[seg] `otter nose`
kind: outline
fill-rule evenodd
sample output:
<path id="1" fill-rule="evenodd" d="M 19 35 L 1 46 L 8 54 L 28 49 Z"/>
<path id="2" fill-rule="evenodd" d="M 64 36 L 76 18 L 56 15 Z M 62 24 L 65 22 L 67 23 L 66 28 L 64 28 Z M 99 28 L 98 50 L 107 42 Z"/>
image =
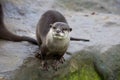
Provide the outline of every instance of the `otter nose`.
<path id="1" fill-rule="evenodd" d="M 62 32 L 58 29 L 58 30 L 55 31 L 58 33 Z"/>

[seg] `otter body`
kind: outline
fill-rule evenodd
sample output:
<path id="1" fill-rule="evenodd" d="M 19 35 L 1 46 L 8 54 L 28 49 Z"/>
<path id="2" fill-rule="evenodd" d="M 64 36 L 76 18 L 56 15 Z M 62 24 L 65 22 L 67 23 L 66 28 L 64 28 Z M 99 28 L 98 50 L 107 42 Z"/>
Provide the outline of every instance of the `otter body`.
<path id="1" fill-rule="evenodd" d="M 25 36 L 19 36 L 14 34 L 7 30 L 6 26 L 5 28 L 3 17 L 4 19 L 3 11 L 1 3 L 0 4 L 0 39 L 12 41 L 18 42 L 23 41 L 27 41 L 33 44 L 37 45 L 37 41 L 35 39 Z"/>
<path id="2" fill-rule="evenodd" d="M 42 63 L 43 68 L 48 69 L 47 64 L 47 60 L 51 59 L 54 60 L 53 63 L 52 67 L 55 69 L 57 69 L 57 66 L 59 62 L 63 63 L 64 61 L 64 60 L 63 56 L 68 48 L 70 40 L 71 41 L 90 41 L 86 39 L 74 38 L 69 36 L 69 34 L 72 30 L 72 28 L 70 28 L 65 18 L 62 14 L 57 11 L 53 10 L 49 10 L 43 14 L 40 19 L 37 25 L 36 31 L 36 35 L 37 39 L 40 49 L 39 53 L 36 54 L 36 57 L 41 59 L 43 60 Z"/>
<path id="3" fill-rule="evenodd" d="M 70 39 L 69 32 L 72 30 L 67 23 L 67 22 L 64 16 L 60 13 L 56 11 L 50 10 L 44 13 L 39 21 L 39 23 L 37 25 L 36 34 L 38 43 L 40 47 L 41 53 L 40 53 L 43 59 L 51 59 L 60 60 L 66 51 L 68 47 Z"/>

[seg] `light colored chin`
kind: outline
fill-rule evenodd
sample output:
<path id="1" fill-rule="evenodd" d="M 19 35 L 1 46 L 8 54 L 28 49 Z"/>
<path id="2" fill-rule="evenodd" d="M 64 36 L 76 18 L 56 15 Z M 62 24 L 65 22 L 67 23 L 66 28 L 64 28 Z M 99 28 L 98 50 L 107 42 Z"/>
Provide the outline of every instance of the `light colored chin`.
<path id="1" fill-rule="evenodd" d="M 53 38 L 62 40 L 63 38 L 64 40 L 64 36 L 53 36 Z"/>

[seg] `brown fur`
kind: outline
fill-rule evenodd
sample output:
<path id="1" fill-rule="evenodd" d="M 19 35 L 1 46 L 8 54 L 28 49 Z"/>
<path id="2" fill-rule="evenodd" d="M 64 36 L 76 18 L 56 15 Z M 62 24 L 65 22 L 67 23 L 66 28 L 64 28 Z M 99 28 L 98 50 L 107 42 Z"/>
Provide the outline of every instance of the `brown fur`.
<path id="1" fill-rule="evenodd" d="M 53 55 L 54 53 L 49 53 L 48 46 L 47 48 L 48 45 L 45 45 L 45 41 L 48 40 L 46 38 L 48 33 L 50 29 L 51 24 L 53 24 L 57 22 L 63 22 L 60 24 L 65 23 L 67 25 L 68 29 L 71 29 L 72 30 L 69 26 L 66 19 L 65 18 L 62 14 L 57 11 L 53 10 L 48 10 L 48 11 L 44 13 L 41 17 L 41 18 L 38 23 L 37 26 L 36 31 L 36 35 L 38 43 L 40 47 L 41 53 L 43 59 L 46 58 L 52 58 L 53 60 L 53 57 L 59 60 L 59 58 L 60 60 L 66 51 L 68 47 L 69 46 L 64 47 L 65 50 L 61 50 L 60 52 L 57 51 L 56 53 L 58 54 Z M 88 41 L 90 40 L 84 39 L 82 39 L 70 37 L 70 40 L 75 41 Z M 48 52 L 49 54 L 48 56 Z M 37 56 L 39 56 L 38 54 Z M 65 28 L 65 25 L 64 26 Z"/>
<path id="2" fill-rule="evenodd" d="M 55 55 L 51 55 L 55 53 L 50 53 L 49 55 L 46 53 L 49 53 L 49 51 L 47 47 L 44 42 L 45 42 L 48 31 L 49 33 L 50 28 L 50 24 L 52 24 L 56 22 L 62 22 L 67 24 L 67 22 L 65 18 L 62 14 L 57 11 L 50 10 L 44 13 L 39 21 L 39 22 L 37 26 L 36 32 L 37 40 L 41 50 L 42 58 L 45 59 L 43 58 L 47 58 L 51 59 L 49 58 L 55 59 L 53 58 L 60 60 L 58 59 L 62 59 L 61 58 L 64 54 L 66 50 L 62 50 L 64 51 L 61 50 L 60 54 L 59 52 L 55 52 L 59 54 Z M 66 47 L 65 49 L 67 49 Z"/>
<path id="3" fill-rule="evenodd" d="M 36 44 L 37 46 L 37 41 L 35 39 L 25 36 L 19 36 L 14 34 L 7 30 L 6 26 L 5 28 L 4 19 L 3 21 L 4 18 L 2 6 L 1 2 L 0 4 L 0 39 L 12 41 L 18 42 L 23 41 L 27 41 L 33 44 Z"/>
<path id="4" fill-rule="evenodd" d="M 57 70 L 57 67 L 58 63 L 56 62 L 62 62 L 63 64 L 64 60 L 63 55 L 64 55 L 69 45 L 70 40 L 75 41 L 90 41 L 85 39 L 74 38 L 69 36 L 69 32 L 72 31 L 72 28 L 70 28 L 65 18 L 62 14 L 57 11 L 53 10 L 49 10 L 43 14 L 40 19 L 37 25 L 36 31 L 36 35 L 38 43 L 40 48 L 39 53 L 38 52 L 35 56 L 38 58 L 42 59 L 43 61 L 42 63 L 43 69 L 48 69 L 47 62 L 46 60 L 52 59 L 53 60 L 55 60 L 55 64 L 54 61 L 53 62 L 54 65 L 51 66 L 56 70 Z M 60 39 L 55 39 L 55 36 L 54 36 L 57 31 L 58 29 L 58 33 L 59 32 L 64 35 L 64 38 L 63 38 L 59 40 Z"/>
<path id="5" fill-rule="evenodd" d="M 42 15 L 42 16 L 40 20 L 37 25 L 36 34 L 39 45 L 43 44 L 42 43 L 43 40 L 44 42 L 44 39 L 46 36 L 50 28 L 50 26 L 49 28 L 50 24 L 52 24 L 56 22 L 62 22 L 67 23 L 66 18 L 65 20 L 64 16 L 61 15 L 63 14 L 58 13 L 60 12 L 50 10 L 48 11 Z"/>

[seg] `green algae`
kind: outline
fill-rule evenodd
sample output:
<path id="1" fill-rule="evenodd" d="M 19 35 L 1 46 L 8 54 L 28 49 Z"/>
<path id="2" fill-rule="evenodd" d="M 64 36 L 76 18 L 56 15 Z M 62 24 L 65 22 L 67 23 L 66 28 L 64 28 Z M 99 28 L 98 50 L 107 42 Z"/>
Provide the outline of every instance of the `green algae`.
<path id="1" fill-rule="evenodd" d="M 84 65 L 83 67 L 78 70 L 77 70 L 73 72 L 69 72 L 71 73 L 67 74 L 63 77 L 59 77 L 59 79 L 58 78 L 58 77 L 53 80 L 100 80 L 101 80 L 97 73 L 95 71 L 93 67 L 89 65 Z"/>

